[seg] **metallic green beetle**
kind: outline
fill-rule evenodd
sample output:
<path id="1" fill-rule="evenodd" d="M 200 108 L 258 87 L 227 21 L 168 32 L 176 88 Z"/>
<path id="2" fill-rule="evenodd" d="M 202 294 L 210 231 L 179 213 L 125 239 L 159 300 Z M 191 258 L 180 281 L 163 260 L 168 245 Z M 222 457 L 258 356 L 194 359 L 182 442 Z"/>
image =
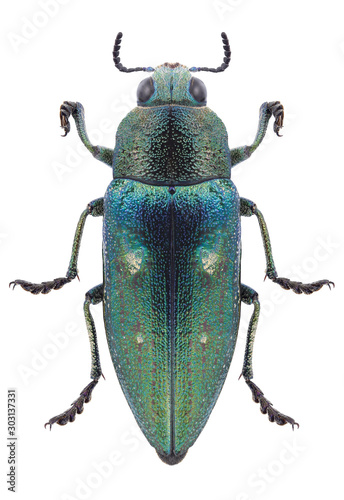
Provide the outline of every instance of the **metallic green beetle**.
<path id="1" fill-rule="evenodd" d="M 83 106 L 66 100 L 61 107 L 61 124 L 66 134 L 70 131 L 69 116 L 73 116 L 81 140 L 94 157 L 113 168 L 113 178 L 104 197 L 91 202 L 81 215 L 76 231 L 71 258 L 66 277 L 38 284 L 16 279 L 13 283 L 36 295 L 60 288 L 77 276 L 77 261 L 83 228 L 88 215 L 103 216 L 103 282 L 86 293 L 84 309 L 92 356 L 91 382 L 67 411 L 49 420 L 50 429 L 55 422 L 61 425 L 74 421 L 76 413 L 81 413 L 102 373 L 99 358 L 95 326 L 89 306 L 103 301 L 105 326 L 110 353 L 123 391 L 141 429 L 162 460 L 171 465 L 179 463 L 200 434 L 217 400 L 227 374 L 236 344 L 240 314 L 240 303 L 253 304 L 254 310 L 249 326 L 242 374 L 262 412 L 279 424 L 298 425 L 294 420 L 276 410 L 252 381 L 252 353 L 260 306 L 257 292 L 240 282 L 241 238 L 240 217 L 256 215 L 260 226 L 267 262 L 266 275 L 276 283 L 297 293 L 309 294 L 332 282 L 325 280 L 305 284 L 278 277 L 273 260 L 268 232 L 263 216 L 254 203 L 239 196 L 231 178 L 231 168 L 249 157 L 262 141 L 271 116 L 275 117 L 274 130 L 278 136 L 283 123 L 283 106 L 277 101 L 263 103 L 260 109 L 258 132 L 252 145 L 229 150 L 226 128 L 218 116 L 206 106 L 206 88 L 202 81 L 191 75 L 197 71 L 223 72 L 230 62 L 230 48 L 226 34 L 222 33 L 225 61 L 217 68 L 188 68 L 178 63 L 166 63 L 156 68 L 126 68 L 120 63 L 119 53 L 122 34 L 118 33 L 113 54 L 116 67 L 123 72 L 147 71 L 153 74 L 141 82 L 137 92 L 138 106 L 125 117 L 118 128 L 114 150 L 91 144 L 86 132 Z"/>

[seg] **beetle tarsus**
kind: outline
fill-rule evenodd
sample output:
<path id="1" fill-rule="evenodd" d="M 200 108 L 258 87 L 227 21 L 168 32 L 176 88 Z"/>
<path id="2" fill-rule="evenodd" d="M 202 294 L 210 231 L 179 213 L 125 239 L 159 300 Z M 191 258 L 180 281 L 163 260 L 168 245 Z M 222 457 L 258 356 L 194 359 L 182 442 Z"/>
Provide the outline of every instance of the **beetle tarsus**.
<path id="1" fill-rule="evenodd" d="M 283 414 L 274 408 L 271 402 L 265 397 L 263 392 L 249 379 L 245 379 L 246 382 L 250 389 L 251 389 L 253 401 L 260 404 L 260 409 L 263 414 L 268 414 L 268 418 L 270 422 L 275 422 L 279 425 L 284 425 L 288 423 L 292 425 L 293 431 L 295 426 L 299 427 L 299 424 L 292 418 L 288 416 Z"/>
<path id="2" fill-rule="evenodd" d="M 53 290 L 58 290 L 62 288 L 66 284 L 72 281 L 72 277 L 60 277 L 62 278 L 57 278 L 52 281 L 48 281 L 40 283 L 34 283 L 23 280 L 18 279 L 13 281 L 9 283 L 9 286 L 13 285 L 13 290 L 19 284 L 24 290 L 29 292 L 35 295 L 42 293 L 42 294 L 46 294 Z"/>
<path id="3" fill-rule="evenodd" d="M 305 284 L 301 282 L 291 281 L 290 279 L 281 277 L 276 277 L 271 280 L 275 283 L 279 284 L 283 289 L 288 290 L 293 290 L 297 294 L 301 294 L 303 293 L 308 295 L 321 289 L 324 285 L 328 285 L 331 290 L 331 286 L 335 287 L 334 283 L 328 280 L 320 280 L 309 284 Z"/>
<path id="4" fill-rule="evenodd" d="M 273 127 L 274 132 L 275 132 L 278 137 L 282 137 L 283 136 L 279 134 L 280 129 L 283 127 L 284 113 L 284 109 L 282 104 L 278 101 L 268 102 L 268 108 L 272 114 L 274 116 L 275 120 Z"/>
<path id="5" fill-rule="evenodd" d="M 71 408 L 64 412 L 52 418 L 46 423 L 44 425 L 45 429 L 49 425 L 51 430 L 52 424 L 56 423 L 59 425 L 65 425 L 69 422 L 73 422 L 75 420 L 76 414 L 81 414 L 84 409 L 84 404 L 89 402 L 92 396 L 92 392 L 94 388 L 98 382 L 98 379 L 94 379 L 85 387 L 78 398 L 72 403 Z"/>
<path id="6" fill-rule="evenodd" d="M 70 131 L 70 126 L 69 119 L 70 115 L 72 115 L 77 108 L 77 103 L 70 101 L 64 101 L 60 108 L 60 116 L 61 128 L 63 128 L 65 133 L 62 137 L 65 137 Z"/>

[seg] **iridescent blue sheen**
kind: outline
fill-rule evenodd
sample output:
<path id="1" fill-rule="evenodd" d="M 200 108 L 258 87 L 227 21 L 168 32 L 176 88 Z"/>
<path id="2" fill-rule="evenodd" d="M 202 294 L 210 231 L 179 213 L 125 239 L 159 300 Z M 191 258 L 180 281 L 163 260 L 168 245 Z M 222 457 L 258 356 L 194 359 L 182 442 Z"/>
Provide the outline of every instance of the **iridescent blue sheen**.
<path id="1" fill-rule="evenodd" d="M 239 198 L 235 187 L 229 179 L 212 180 L 189 186 L 177 186 L 171 192 L 167 186 L 154 186 L 132 180 L 116 179 L 109 186 L 104 199 L 104 222 L 103 245 L 104 267 L 104 316 L 109 348 L 123 391 L 140 426 L 149 441 L 162 456 L 183 455 L 200 434 L 215 404 L 228 370 L 235 347 L 240 310 L 239 278 L 240 270 L 240 241 Z"/>

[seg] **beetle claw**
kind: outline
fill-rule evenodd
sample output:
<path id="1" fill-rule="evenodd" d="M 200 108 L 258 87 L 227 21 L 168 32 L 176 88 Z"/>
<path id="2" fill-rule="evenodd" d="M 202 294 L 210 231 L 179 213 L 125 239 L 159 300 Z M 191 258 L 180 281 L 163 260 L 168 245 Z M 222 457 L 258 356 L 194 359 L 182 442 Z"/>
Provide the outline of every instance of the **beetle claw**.
<path id="1" fill-rule="evenodd" d="M 74 102 L 70 101 L 64 101 L 60 108 L 60 116 L 61 128 L 63 128 L 65 133 L 61 136 L 64 137 L 70 132 L 70 127 L 69 118 L 72 113 L 76 110 L 77 106 L 78 105 Z"/>
<path id="2" fill-rule="evenodd" d="M 85 387 L 78 398 L 74 401 L 69 409 L 61 414 L 51 418 L 44 426 L 45 428 L 49 425 L 51 430 L 52 424 L 56 423 L 59 425 L 65 425 L 69 422 L 74 422 L 76 414 L 81 414 L 84 409 L 84 403 L 88 403 L 91 399 L 92 395 L 92 391 L 98 382 L 98 379 L 94 379 Z"/>
<path id="3" fill-rule="evenodd" d="M 271 402 L 265 397 L 263 392 L 250 380 L 246 378 L 246 382 L 251 390 L 252 396 L 253 401 L 260 404 L 260 409 L 263 414 L 267 414 L 270 422 L 275 422 L 279 425 L 284 425 L 289 422 L 292 425 L 293 431 L 296 424 L 299 428 L 299 424 L 292 418 L 288 416 L 283 414 L 274 408 Z"/>
<path id="4" fill-rule="evenodd" d="M 18 279 L 13 281 L 9 283 L 9 286 L 13 285 L 13 290 L 16 285 L 20 285 L 24 290 L 29 292 L 35 295 L 42 293 L 42 294 L 46 294 L 53 290 L 58 290 L 62 288 L 66 284 L 72 281 L 72 278 L 68 277 L 60 277 L 62 278 L 57 278 L 53 280 L 40 283 L 34 283 L 23 280 Z"/>
<path id="5" fill-rule="evenodd" d="M 293 290 L 297 294 L 301 294 L 303 293 L 309 295 L 316 291 L 320 290 L 324 285 L 328 285 L 331 290 L 331 284 L 334 288 L 334 283 L 328 280 L 320 280 L 309 284 L 305 284 L 301 282 L 291 281 L 290 279 L 281 277 L 276 277 L 271 280 L 275 283 L 279 284 L 283 289 L 288 290 Z"/>
<path id="6" fill-rule="evenodd" d="M 278 133 L 283 126 L 284 114 L 284 109 L 282 104 L 278 101 L 273 101 L 268 103 L 268 108 L 272 114 L 274 116 L 275 120 L 273 127 L 274 132 L 275 132 L 278 137 L 282 137 L 282 135 Z"/>

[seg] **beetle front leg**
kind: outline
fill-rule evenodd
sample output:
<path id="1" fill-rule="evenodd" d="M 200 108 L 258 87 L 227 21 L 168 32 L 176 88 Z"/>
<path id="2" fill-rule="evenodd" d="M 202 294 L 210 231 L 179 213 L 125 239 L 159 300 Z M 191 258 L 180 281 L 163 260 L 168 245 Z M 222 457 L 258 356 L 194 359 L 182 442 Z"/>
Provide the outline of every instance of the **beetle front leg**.
<path id="1" fill-rule="evenodd" d="M 113 160 L 114 150 L 112 149 L 101 146 L 93 146 L 87 134 L 84 113 L 84 108 L 80 102 L 64 101 L 60 108 L 60 114 L 61 128 L 63 128 L 65 133 L 63 137 L 65 137 L 70 131 L 69 117 L 72 115 L 75 121 L 80 139 L 86 147 L 96 159 L 105 163 L 111 167 Z"/>
<path id="2" fill-rule="evenodd" d="M 16 285 L 20 285 L 24 290 L 36 295 L 40 293 L 45 294 L 49 293 L 52 289 L 57 290 L 61 288 L 66 284 L 69 283 L 77 276 L 77 263 L 83 230 L 87 216 L 91 215 L 94 217 L 103 216 L 103 198 L 99 198 L 89 203 L 86 209 L 81 214 L 77 227 L 74 238 L 71 257 L 67 272 L 65 277 L 57 278 L 51 281 L 39 283 L 34 283 L 19 279 L 12 281 L 9 285 L 13 285 L 13 290 Z"/>
<path id="3" fill-rule="evenodd" d="M 331 285 L 334 286 L 334 283 L 328 280 L 320 280 L 312 283 L 306 284 L 288 279 L 289 278 L 278 277 L 272 254 L 271 243 L 267 227 L 263 215 L 258 209 L 255 203 L 244 198 L 240 198 L 240 215 L 248 217 L 256 214 L 261 232 L 265 252 L 267 268 L 266 269 L 266 276 L 274 282 L 278 284 L 283 288 L 287 290 L 291 289 L 298 294 L 310 294 L 321 289 L 326 284 L 331 290 Z"/>
<path id="4" fill-rule="evenodd" d="M 272 115 L 275 119 L 273 127 L 275 133 L 280 137 L 279 131 L 283 127 L 284 111 L 283 105 L 278 101 L 264 102 L 260 107 L 259 122 L 257 133 L 253 143 L 249 146 L 244 146 L 236 148 L 230 150 L 231 156 L 231 163 L 232 167 L 245 160 L 248 159 L 261 143 L 266 133 L 267 126 Z"/>
<path id="5" fill-rule="evenodd" d="M 55 422 L 60 425 L 64 425 L 75 420 L 75 415 L 83 412 L 84 403 L 88 403 L 91 399 L 92 392 L 102 374 L 99 355 L 99 354 L 95 324 L 90 309 L 90 304 L 95 305 L 103 301 L 103 283 L 86 292 L 84 306 L 84 314 L 90 343 L 92 364 L 91 365 L 91 376 L 92 380 L 82 391 L 79 396 L 72 404 L 68 410 L 50 419 L 44 426 L 50 425 L 50 429 Z"/>
<path id="6" fill-rule="evenodd" d="M 254 305 L 254 311 L 251 318 L 248 329 L 245 353 L 242 374 L 252 393 L 252 397 L 255 402 L 260 404 L 261 413 L 268 414 L 269 422 L 275 422 L 279 425 L 285 425 L 286 423 L 290 423 L 294 430 L 294 425 L 300 426 L 293 418 L 283 414 L 274 408 L 271 402 L 265 398 L 264 394 L 252 381 L 253 376 L 252 361 L 253 348 L 260 310 L 260 305 L 257 292 L 251 288 L 241 283 L 241 301 L 249 305 Z"/>

